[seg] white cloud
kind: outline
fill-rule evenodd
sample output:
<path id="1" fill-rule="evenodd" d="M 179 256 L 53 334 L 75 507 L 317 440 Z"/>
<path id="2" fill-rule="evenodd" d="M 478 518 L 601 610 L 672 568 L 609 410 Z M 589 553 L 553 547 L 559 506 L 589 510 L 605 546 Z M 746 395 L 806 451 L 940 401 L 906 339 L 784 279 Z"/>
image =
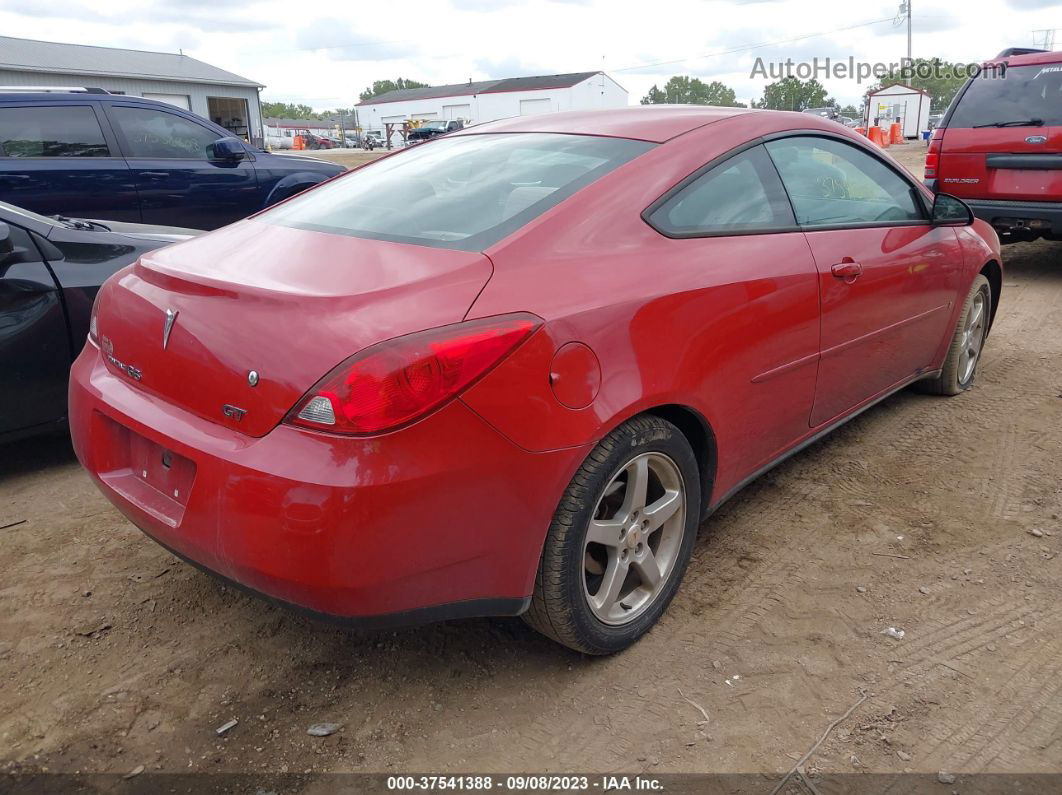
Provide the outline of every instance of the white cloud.
<path id="1" fill-rule="evenodd" d="M 525 0 L 450 0 L 452 6 L 456 9 L 465 11 L 486 12 L 502 11 L 525 2 Z M 589 5 L 592 0 L 550 0 L 555 3 L 573 5 Z"/>
<path id="2" fill-rule="evenodd" d="M 324 106 L 349 106 L 372 80 L 406 77 L 436 84 L 528 74 L 606 70 L 628 89 L 633 102 L 675 73 L 731 84 L 743 102 L 761 94 L 765 81 L 749 77 L 755 58 L 807 60 L 816 56 L 891 63 L 906 55 L 906 27 L 891 25 L 899 0 L 873 0 L 868 4 L 829 0 L 813 4 L 805 0 L 463 0 L 406 0 L 400 3 L 299 4 L 286 0 L 109 0 L 105 5 L 85 0 L 0 0 L 0 32 L 10 36 L 173 51 L 179 47 L 192 56 L 265 84 L 264 98 Z M 961 10 L 949 0 L 921 0 L 914 4 L 914 55 L 966 62 L 983 60 L 1010 46 L 1032 46 L 1031 31 L 1061 23 L 1043 9 L 1062 4 L 1062 0 L 964 0 Z M 853 81 L 824 80 L 831 95 L 844 103 L 861 97 L 864 89 Z"/>
<path id="3" fill-rule="evenodd" d="M 354 61 L 379 61 L 400 59 L 415 55 L 419 50 L 413 41 L 389 41 L 359 32 L 351 24 L 339 19 L 326 17 L 318 19 L 297 31 L 296 38 L 297 47 L 304 50 L 323 51 L 333 60 Z"/>
<path id="4" fill-rule="evenodd" d="M 31 0 L 6 0 L 2 10 L 8 14 L 67 20 L 76 23 L 99 24 L 116 30 L 142 24 L 182 26 L 214 32 L 246 32 L 279 27 L 279 22 L 257 17 L 252 14 L 233 14 L 220 9 L 234 9 L 251 4 L 255 0 L 191 0 L 185 5 L 177 0 L 161 0 L 157 2 L 137 5 L 129 9 L 111 14 L 100 11 L 97 6 L 74 0 L 52 0 L 42 3 Z M 160 46 L 160 42 L 156 40 L 141 44 L 140 49 Z M 4 29 L 4 35 L 19 35 Z M 96 43 L 81 41 L 77 43 Z"/>

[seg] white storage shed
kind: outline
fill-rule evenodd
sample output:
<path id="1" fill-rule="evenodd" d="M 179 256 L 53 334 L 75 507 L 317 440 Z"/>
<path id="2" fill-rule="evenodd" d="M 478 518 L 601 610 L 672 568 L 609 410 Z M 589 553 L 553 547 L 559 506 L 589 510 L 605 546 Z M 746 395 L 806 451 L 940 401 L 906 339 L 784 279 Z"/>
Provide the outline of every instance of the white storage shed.
<path id="1" fill-rule="evenodd" d="M 879 124 L 887 129 L 891 123 L 898 120 L 901 124 L 902 132 L 905 138 L 918 138 L 921 132 L 928 129 L 928 118 L 930 113 L 931 97 L 927 92 L 902 84 L 891 84 L 869 94 L 866 109 L 867 116 L 864 120 L 864 126 L 874 125 L 877 118 Z"/>

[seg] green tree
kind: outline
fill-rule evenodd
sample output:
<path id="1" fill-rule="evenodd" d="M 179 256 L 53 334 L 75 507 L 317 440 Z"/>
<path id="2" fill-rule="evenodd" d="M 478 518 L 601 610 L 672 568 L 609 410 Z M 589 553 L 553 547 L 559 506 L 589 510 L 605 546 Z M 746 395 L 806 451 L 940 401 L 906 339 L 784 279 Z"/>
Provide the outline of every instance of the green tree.
<path id="1" fill-rule="evenodd" d="M 391 91 L 414 88 L 421 88 L 428 87 L 427 83 L 399 77 L 397 80 L 386 80 L 374 81 L 371 86 L 366 88 L 358 97 L 363 101 L 368 100 Z"/>
<path id="2" fill-rule="evenodd" d="M 918 58 L 906 69 L 893 70 L 881 77 L 880 82 L 868 88 L 867 94 L 889 85 L 901 83 L 927 92 L 931 98 L 931 113 L 943 113 L 965 81 L 970 69 L 968 65 L 948 62 L 935 57 L 930 59 Z"/>
<path id="3" fill-rule="evenodd" d="M 322 111 L 317 114 L 317 117 L 323 119 L 333 119 L 338 121 L 342 117 L 349 120 L 353 115 L 353 109 L 349 108 L 337 108 L 335 109 Z"/>
<path id="4" fill-rule="evenodd" d="M 840 114 L 852 118 L 858 118 L 862 116 L 862 111 L 854 105 L 850 104 L 840 108 Z"/>
<path id="5" fill-rule="evenodd" d="M 825 87 L 815 79 L 804 81 L 790 75 L 766 86 L 761 101 L 753 103 L 754 107 L 766 109 L 800 111 L 810 108 L 826 107 L 836 104 L 827 94 Z"/>
<path id="6" fill-rule="evenodd" d="M 263 101 L 261 105 L 263 117 L 270 118 L 312 119 L 317 117 L 312 107 L 307 105 L 288 103 Z"/>
<path id="7" fill-rule="evenodd" d="M 641 99 L 641 104 L 693 104 L 729 107 L 745 107 L 736 101 L 736 95 L 733 89 L 718 81 L 706 83 L 697 78 L 692 78 L 685 75 L 677 75 L 670 78 L 661 90 L 654 84 L 649 90 L 646 96 Z"/>

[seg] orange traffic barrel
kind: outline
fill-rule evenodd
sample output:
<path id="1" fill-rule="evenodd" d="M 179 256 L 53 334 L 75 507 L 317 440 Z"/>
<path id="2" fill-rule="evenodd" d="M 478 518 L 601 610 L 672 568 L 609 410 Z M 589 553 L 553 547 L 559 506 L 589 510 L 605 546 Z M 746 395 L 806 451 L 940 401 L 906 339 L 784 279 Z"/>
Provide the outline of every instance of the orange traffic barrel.
<path id="1" fill-rule="evenodd" d="M 868 137 L 871 142 L 882 148 L 886 147 L 880 126 L 873 126 L 868 128 Z"/>
<path id="2" fill-rule="evenodd" d="M 295 135 L 293 141 L 293 149 L 298 150 L 302 150 L 305 148 L 304 137 L 301 135 Z"/>
<path id="3" fill-rule="evenodd" d="M 867 131 L 866 128 L 862 127 L 857 127 L 856 129 L 855 127 L 855 132 L 860 135 L 865 136 L 867 135 Z"/>
<path id="4" fill-rule="evenodd" d="M 889 143 L 894 144 L 900 144 L 904 142 L 901 126 L 897 121 L 891 124 L 889 135 Z"/>

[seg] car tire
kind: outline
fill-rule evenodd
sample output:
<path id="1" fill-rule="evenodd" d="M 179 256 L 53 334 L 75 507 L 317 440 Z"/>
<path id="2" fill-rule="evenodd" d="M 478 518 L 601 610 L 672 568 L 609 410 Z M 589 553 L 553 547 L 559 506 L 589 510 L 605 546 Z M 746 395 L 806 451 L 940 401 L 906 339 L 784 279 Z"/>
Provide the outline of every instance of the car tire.
<path id="1" fill-rule="evenodd" d="M 983 347 L 988 335 L 992 315 L 993 299 L 990 283 L 984 275 L 979 274 L 974 280 L 960 312 L 944 364 L 939 376 L 919 382 L 917 385 L 921 391 L 936 395 L 953 396 L 969 389 L 973 383 Z"/>
<path id="2" fill-rule="evenodd" d="M 548 531 L 535 582 L 531 604 L 523 619 L 537 631 L 572 649 L 591 655 L 610 654 L 629 647 L 651 628 L 670 603 L 683 577 L 696 537 L 701 508 L 699 468 L 689 443 L 678 427 L 658 417 L 647 415 L 629 420 L 602 439 L 584 461 L 566 489 Z"/>

